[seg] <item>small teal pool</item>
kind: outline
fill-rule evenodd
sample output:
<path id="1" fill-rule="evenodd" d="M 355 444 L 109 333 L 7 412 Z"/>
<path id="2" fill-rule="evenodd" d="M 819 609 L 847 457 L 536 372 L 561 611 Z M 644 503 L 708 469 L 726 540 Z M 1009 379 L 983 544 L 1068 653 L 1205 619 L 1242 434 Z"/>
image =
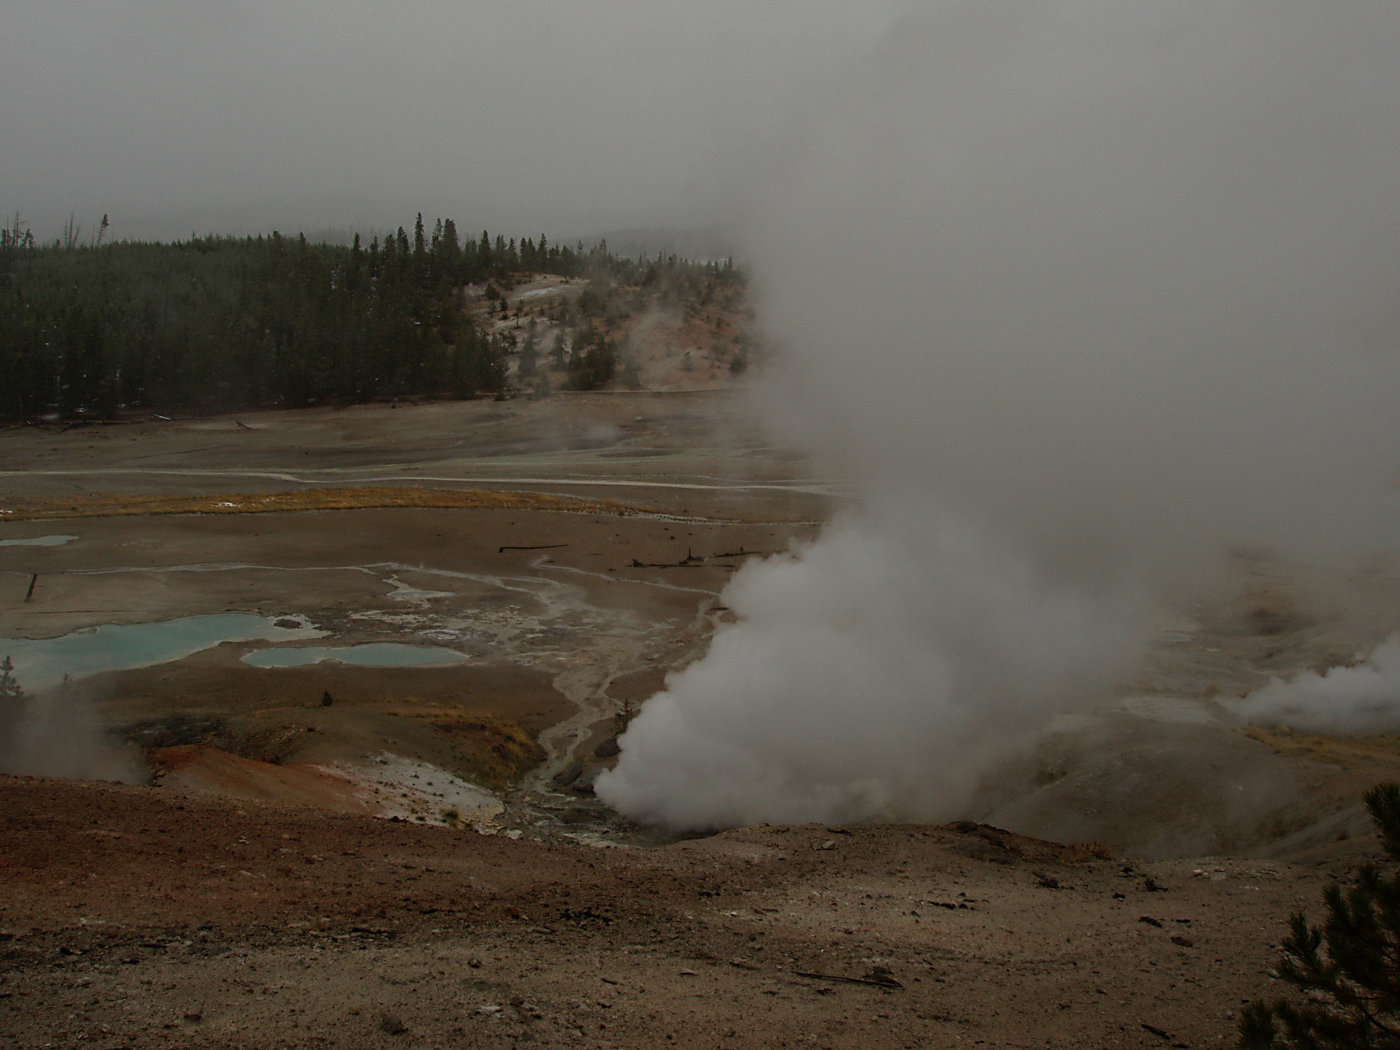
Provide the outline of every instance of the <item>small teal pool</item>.
<path id="1" fill-rule="evenodd" d="M 34 692 L 58 685 L 66 678 L 78 678 L 113 670 L 124 670 L 170 662 L 229 641 L 265 640 L 276 642 L 324 637 L 325 633 L 302 621 L 242 613 L 224 613 L 195 616 L 151 623 L 100 626 L 49 639 L 0 639 L 0 657 L 9 656 L 13 661 L 15 678 L 24 689 Z"/>
<path id="2" fill-rule="evenodd" d="M 47 535 L 43 536 L 4 540 L 0 540 L 0 547 L 8 547 L 31 546 L 48 547 L 61 546 L 78 539 L 76 535 Z"/>
<path id="3" fill-rule="evenodd" d="M 466 655 L 446 648 L 395 643 L 368 643 L 341 647 L 329 646 L 285 647 L 256 650 L 242 657 L 244 662 L 257 667 L 272 668 L 305 666 L 324 661 L 333 661 L 356 666 L 394 667 L 447 665 L 464 662 L 469 659 Z"/>

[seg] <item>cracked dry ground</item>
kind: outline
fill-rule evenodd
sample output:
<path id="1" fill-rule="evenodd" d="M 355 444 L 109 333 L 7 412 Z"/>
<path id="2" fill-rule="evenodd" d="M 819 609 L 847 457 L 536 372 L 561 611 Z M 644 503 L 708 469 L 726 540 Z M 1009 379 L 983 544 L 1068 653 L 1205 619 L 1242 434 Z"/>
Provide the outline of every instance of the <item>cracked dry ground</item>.
<path id="1" fill-rule="evenodd" d="M 1320 885 L 1378 847 L 1371 838 L 1353 838 L 1299 863 L 1235 860 L 1128 863 L 979 826 L 760 827 L 648 849 L 550 845 L 431 827 L 102 783 L 0 776 L 0 1047 L 439 1047 L 550 1046 L 1103 1047 L 1229 1047 L 1241 999 L 1270 992 L 1269 970 L 1288 910 L 1316 903 Z"/>

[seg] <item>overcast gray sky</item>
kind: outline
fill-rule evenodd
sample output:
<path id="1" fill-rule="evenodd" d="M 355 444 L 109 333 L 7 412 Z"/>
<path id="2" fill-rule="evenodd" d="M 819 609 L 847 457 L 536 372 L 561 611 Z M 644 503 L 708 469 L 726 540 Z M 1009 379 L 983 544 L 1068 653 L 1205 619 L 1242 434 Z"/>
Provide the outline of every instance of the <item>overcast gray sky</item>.
<path id="1" fill-rule="evenodd" d="M 0 0 L 0 204 L 10 216 L 18 208 L 41 238 L 57 237 L 71 211 L 85 227 L 110 213 L 113 237 L 162 238 L 209 232 L 408 224 L 416 211 L 453 218 L 464 228 L 573 235 L 636 225 L 702 226 L 722 221 L 747 165 L 793 103 L 834 69 L 868 54 L 910 4 L 904 0 L 571 0 L 377 0 Z"/>

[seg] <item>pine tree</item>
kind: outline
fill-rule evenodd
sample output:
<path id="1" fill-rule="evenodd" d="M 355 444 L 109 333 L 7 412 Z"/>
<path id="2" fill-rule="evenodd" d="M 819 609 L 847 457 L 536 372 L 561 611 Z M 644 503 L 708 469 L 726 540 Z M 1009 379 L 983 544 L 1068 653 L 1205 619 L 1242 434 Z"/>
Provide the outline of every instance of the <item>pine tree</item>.
<path id="1" fill-rule="evenodd" d="M 1350 889 L 1334 883 L 1323 892 L 1327 915 L 1322 926 L 1311 926 L 1302 912 L 1292 914 L 1277 974 L 1304 993 L 1304 1000 L 1252 1001 L 1241 1014 L 1239 1047 L 1244 1050 L 1278 1047 L 1296 1050 L 1371 1050 L 1375 1048 L 1400 1048 L 1400 872 L 1368 864 L 1361 866 Z M 1391 861 L 1400 862 L 1400 784 L 1385 782 L 1366 794 L 1366 807 L 1381 833 L 1383 845 Z"/>
<path id="2" fill-rule="evenodd" d="M 461 251 L 459 244 L 457 230 L 452 219 L 441 221 L 441 234 L 435 238 L 433 249 L 435 264 L 435 279 L 446 282 L 449 287 L 454 287 L 458 282 Z"/>
<path id="3" fill-rule="evenodd" d="M 13 664 L 10 656 L 6 655 L 0 662 L 0 703 L 22 701 L 25 697 L 24 691 L 15 678 L 13 672 Z"/>

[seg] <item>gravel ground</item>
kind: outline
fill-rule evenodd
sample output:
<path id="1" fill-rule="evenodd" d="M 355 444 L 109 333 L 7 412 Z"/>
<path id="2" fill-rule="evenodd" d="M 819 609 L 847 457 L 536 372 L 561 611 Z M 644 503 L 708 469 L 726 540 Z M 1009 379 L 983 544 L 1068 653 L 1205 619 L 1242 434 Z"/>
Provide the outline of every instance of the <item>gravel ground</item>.
<path id="1" fill-rule="evenodd" d="M 760 827 L 648 849 L 558 845 L 125 785 L 1 777 L 0 1047 L 488 1047 L 530 1043 L 543 1046 L 1115 1047 L 1230 1046 L 1240 1000 L 1272 991 L 1269 968 L 1289 910 L 1315 904 L 1321 884 L 1376 847 L 1360 837 L 1296 863 L 1239 860 L 1124 862 L 982 826 Z"/>

